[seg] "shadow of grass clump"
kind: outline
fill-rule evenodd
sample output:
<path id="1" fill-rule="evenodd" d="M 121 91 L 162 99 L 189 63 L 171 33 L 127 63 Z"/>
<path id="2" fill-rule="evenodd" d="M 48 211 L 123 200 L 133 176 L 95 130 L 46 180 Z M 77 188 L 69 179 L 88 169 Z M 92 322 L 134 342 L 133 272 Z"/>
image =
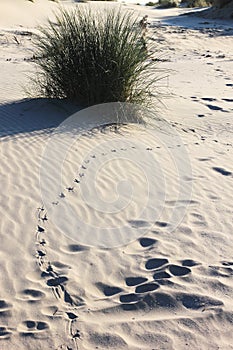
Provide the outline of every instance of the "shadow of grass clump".
<path id="1" fill-rule="evenodd" d="M 40 29 L 41 33 L 35 38 L 36 52 L 36 63 L 39 68 L 37 76 L 34 80 L 36 89 L 40 96 L 56 98 L 66 98 L 85 106 L 114 101 L 142 103 L 146 101 L 156 83 L 160 79 L 159 74 L 153 76 L 152 72 L 157 72 L 157 63 L 149 57 L 137 19 L 133 19 L 131 14 L 127 13 L 123 14 L 119 11 L 104 11 L 97 13 L 87 9 L 78 9 L 74 11 L 61 10 L 56 16 L 56 23 L 49 21 L 48 26 Z"/>

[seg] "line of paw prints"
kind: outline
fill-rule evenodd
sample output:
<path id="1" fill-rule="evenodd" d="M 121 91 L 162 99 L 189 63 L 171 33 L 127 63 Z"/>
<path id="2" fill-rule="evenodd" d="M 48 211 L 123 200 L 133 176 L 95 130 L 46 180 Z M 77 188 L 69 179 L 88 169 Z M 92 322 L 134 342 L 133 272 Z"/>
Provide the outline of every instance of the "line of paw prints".
<path id="1" fill-rule="evenodd" d="M 186 259 L 181 261 L 181 265 L 169 263 L 169 259 L 162 257 L 164 258 L 150 258 L 145 263 L 145 269 L 150 273 L 148 277 L 144 276 L 130 276 L 125 278 L 125 288 L 120 288 L 117 286 L 109 286 L 101 283 L 97 283 L 97 287 L 102 290 L 105 296 L 108 297 L 118 298 L 118 301 L 122 310 L 127 311 L 135 311 L 142 310 L 150 313 L 151 309 L 164 308 L 170 310 L 178 310 L 181 305 L 184 309 L 193 310 L 199 310 L 203 312 L 209 310 L 221 311 L 221 307 L 224 305 L 222 301 L 202 294 L 188 293 L 175 289 L 173 293 L 168 293 L 167 290 L 163 290 L 163 286 L 167 285 L 172 287 L 175 283 L 173 278 L 185 278 L 192 273 L 192 268 L 199 265 L 199 263 L 191 259 Z M 141 238 L 139 242 L 143 247 L 147 247 L 155 243 L 155 240 L 148 238 Z M 226 263 L 222 262 L 223 267 Z M 127 288 L 128 293 L 125 292 Z"/>

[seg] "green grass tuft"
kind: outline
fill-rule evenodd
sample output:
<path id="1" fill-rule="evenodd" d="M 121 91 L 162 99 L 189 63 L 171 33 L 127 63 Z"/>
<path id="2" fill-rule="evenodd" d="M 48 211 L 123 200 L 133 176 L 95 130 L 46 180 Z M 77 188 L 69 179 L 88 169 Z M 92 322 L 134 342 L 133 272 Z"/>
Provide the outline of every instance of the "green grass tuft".
<path id="1" fill-rule="evenodd" d="M 157 8 L 163 9 L 167 8 L 171 8 L 178 7 L 180 3 L 179 0 L 159 0 Z"/>
<path id="2" fill-rule="evenodd" d="M 157 5 L 158 3 L 159 2 L 155 2 L 149 1 L 149 2 L 144 5 L 147 6 L 152 6 L 152 7 Z"/>
<path id="3" fill-rule="evenodd" d="M 156 62 L 150 58 L 142 40 L 142 34 L 138 24 L 138 19 L 133 19 L 131 14 L 127 13 L 123 14 L 119 11 L 104 11 L 97 13 L 87 9 L 80 9 L 71 12 L 62 9 L 56 16 L 56 23 L 50 21 L 47 27 L 41 29 L 41 34 L 37 36 L 35 41 L 36 49 L 36 63 L 39 69 L 36 78 L 34 79 L 37 95 L 55 98 L 67 98 L 81 105 L 85 106 L 108 102 L 126 102 L 145 103 L 149 98 L 152 91 L 155 96 L 157 81 L 161 79 L 161 74 Z"/>
<path id="4" fill-rule="evenodd" d="M 191 8 L 200 7 L 209 7 L 213 5 L 213 1 L 211 0 L 188 0 L 187 5 L 187 7 Z"/>

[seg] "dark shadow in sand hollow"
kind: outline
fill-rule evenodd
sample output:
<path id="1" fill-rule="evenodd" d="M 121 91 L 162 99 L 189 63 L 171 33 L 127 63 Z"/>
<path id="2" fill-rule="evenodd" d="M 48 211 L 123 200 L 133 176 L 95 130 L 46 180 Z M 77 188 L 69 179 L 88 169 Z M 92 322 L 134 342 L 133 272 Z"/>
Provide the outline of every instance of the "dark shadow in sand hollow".
<path id="1" fill-rule="evenodd" d="M 49 134 L 67 118 L 74 113 L 79 111 L 81 108 L 65 100 L 50 99 L 44 98 L 38 98 L 36 99 L 25 99 L 9 103 L 0 104 L 0 137 L 1 141 L 6 141 L 9 137 L 13 137 L 17 138 L 22 137 L 31 133 L 44 134 Z"/>

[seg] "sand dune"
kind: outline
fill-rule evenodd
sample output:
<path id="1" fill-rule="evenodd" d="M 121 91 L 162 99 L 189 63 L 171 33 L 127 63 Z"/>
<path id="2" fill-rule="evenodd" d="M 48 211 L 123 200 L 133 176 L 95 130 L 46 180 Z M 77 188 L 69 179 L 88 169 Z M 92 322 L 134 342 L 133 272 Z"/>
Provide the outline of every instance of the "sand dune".
<path id="1" fill-rule="evenodd" d="M 0 327 L 0 350 L 79 349 L 126 349 L 135 350 L 232 349 L 233 311 L 232 207 L 233 195 L 232 132 L 233 92 L 232 66 L 233 54 L 232 29 L 228 22 L 208 21 L 195 17 L 178 16 L 185 9 L 155 10 L 129 5 L 122 8 L 149 14 L 150 26 L 148 35 L 154 55 L 161 58 L 160 65 L 173 71 L 160 88 L 171 95 L 155 114 L 155 131 L 133 124 L 116 129 L 110 126 L 81 134 L 79 138 L 61 132 L 47 164 L 48 186 L 41 191 L 41 162 L 49 153 L 44 153 L 54 130 L 77 111 L 76 107 L 60 101 L 41 99 L 26 99 L 22 86 L 28 83 L 27 74 L 36 70 L 32 61 L 33 49 L 31 40 L 37 24 L 42 22 L 58 4 L 40 0 L 33 2 L 1 1 L 0 8 L 1 75 L 0 104 L 1 176 Z M 109 235 L 106 247 L 98 237 L 117 227 L 119 235 L 115 241 Z M 49 206 L 43 207 L 42 196 L 49 195 Z M 74 139 L 65 156 L 61 150 Z M 61 175 L 55 166 L 63 159 Z M 74 6 L 71 1 L 63 1 L 64 6 Z M 79 123 L 83 122 L 82 112 L 78 112 Z M 62 175 L 59 189 L 54 186 Z"/>

